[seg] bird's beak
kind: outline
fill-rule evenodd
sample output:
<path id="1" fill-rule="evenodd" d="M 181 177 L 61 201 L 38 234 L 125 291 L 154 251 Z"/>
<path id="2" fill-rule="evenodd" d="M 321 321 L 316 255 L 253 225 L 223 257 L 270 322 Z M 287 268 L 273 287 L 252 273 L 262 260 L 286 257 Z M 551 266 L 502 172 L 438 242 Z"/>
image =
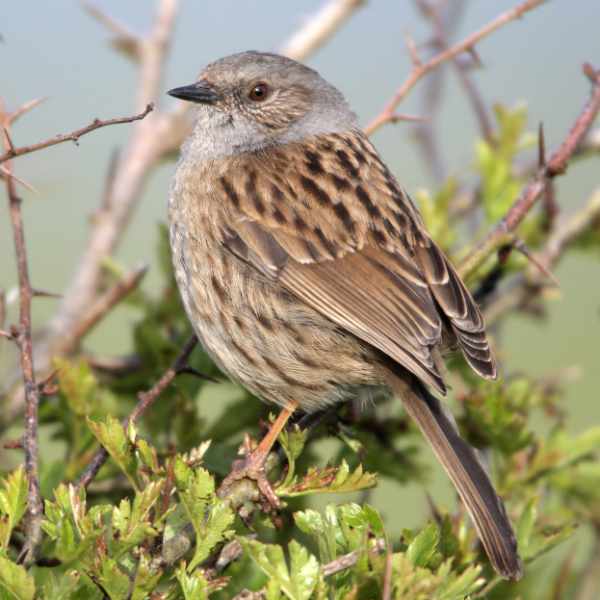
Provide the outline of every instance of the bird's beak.
<path id="1" fill-rule="evenodd" d="M 202 79 L 193 84 L 172 89 L 167 92 L 170 95 L 176 98 L 197 103 L 209 104 L 213 104 L 219 100 L 220 96 L 214 88 L 208 81 Z"/>

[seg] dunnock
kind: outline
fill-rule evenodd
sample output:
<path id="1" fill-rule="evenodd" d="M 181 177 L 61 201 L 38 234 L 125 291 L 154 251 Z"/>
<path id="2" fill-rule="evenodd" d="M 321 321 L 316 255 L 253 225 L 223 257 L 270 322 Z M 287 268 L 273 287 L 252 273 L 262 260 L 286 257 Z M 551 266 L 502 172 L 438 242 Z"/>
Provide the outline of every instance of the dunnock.
<path id="1" fill-rule="evenodd" d="M 443 395 L 447 391 L 439 369 L 442 340 L 456 344 L 472 368 L 483 377 L 494 378 L 497 372 L 479 309 L 450 262 L 427 233 L 418 211 L 357 125 L 356 118 L 341 93 L 310 68 L 275 54 L 246 52 L 221 59 L 207 66 L 196 83 L 169 91 L 171 95 L 197 104 L 195 127 L 182 149 L 169 200 L 170 239 L 177 282 L 189 317 L 203 345 L 223 371 L 263 399 L 284 408 L 268 435 L 233 477 L 255 476 L 262 491 L 276 503 L 263 471 L 264 459 L 294 408 L 309 412 L 349 399 L 362 387 L 387 388 L 402 400 L 454 484 L 471 517 L 492 565 L 503 576 L 515 579 L 522 573 L 515 538 L 503 505 L 472 448 L 459 435 L 454 422 L 428 387 Z"/>

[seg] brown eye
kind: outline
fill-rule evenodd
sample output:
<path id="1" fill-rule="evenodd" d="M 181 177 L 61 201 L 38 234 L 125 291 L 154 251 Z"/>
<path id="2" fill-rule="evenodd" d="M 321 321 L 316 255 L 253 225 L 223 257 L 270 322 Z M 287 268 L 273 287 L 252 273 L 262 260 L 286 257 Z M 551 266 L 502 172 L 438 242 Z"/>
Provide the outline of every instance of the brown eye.
<path id="1" fill-rule="evenodd" d="M 249 97 L 252 101 L 259 102 L 264 101 L 268 96 L 270 90 L 268 84 L 261 82 L 254 85 L 251 89 L 249 93 Z"/>

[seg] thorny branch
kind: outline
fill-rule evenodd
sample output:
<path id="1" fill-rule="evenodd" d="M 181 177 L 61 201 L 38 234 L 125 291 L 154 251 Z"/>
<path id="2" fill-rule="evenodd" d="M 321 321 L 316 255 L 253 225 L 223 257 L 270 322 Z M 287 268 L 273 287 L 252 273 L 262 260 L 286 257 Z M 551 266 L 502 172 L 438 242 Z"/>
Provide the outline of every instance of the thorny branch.
<path id="1" fill-rule="evenodd" d="M 592 68 L 589 64 L 585 64 L 583 68 L 585 74 L 590 80 L 592 84 L 592 91 L 591 96 L 562 144 L 553 154 L 550 159 L 546 162 L 543 151 L 540 151 L 540 163 L 537 173 L 524 188 L 505 216 L 492 230 L 486 237 L 467 257 L 462 263 L 459 270 L 463 279 L 471 276 L 487 257 L 501 246 L 512 241 L 513 233 L 546 189 L 550 181 L 555 177 L 565 172 L 568 163 L 580 143 L 585 137 L 600 110 L 600 72 Z M 540 135 L 540 149 L 544 146 L 543 135 Z"/>
<path id="2" fill-rule="evenodd" d="M 19 348 L 25 400 L 25 419 L 23 441 L 23 446 L 25 453 L 25 469 L 28 483 L 27 506 L 27 517 L 25 531 L 25 541 L 20 558 L 25 564 L 29 564 L 35 560 L 36 551 L 41 539 L 41 524 L 43 508 L 39 485 L 38 452 L 38 409 L 40 393 L 36 383 L 33 356 L 31 316 L 31 304 L 33 293 L 29 276 L 28 263 L 21 207 L 21 199 L 17 196 L 10 163 L 8 163 L 6 181 L 10 220 L 12 228 L 19 283 L 19 326 L 12 326 L 11 337 L 17 344 Z M 10 127 L 20 113 L 6 114 L 0 105 L 0 119 L 3 129 L 3 146 L 11 148 Z"/>
<path id="3" fill-rule="evenodd" d="M 59 144 L 69 141 L 77 143 L 80 137 L 91 132 L 104 127 L 117 124 L 130 123 L 144 118 L 153 110 L 153 106 L 150 102 L 143 111 L 136 115 L 125 117 L 103 120 L 96 118 L 90 124 L 86 126 L 66 134 L 60 134 L 46 140 L 33 144 L 16 148 L 9 144 L 9 148 L 4 154 L 0 155 L 0 164 L 10 159 L 34 152 Z"/>
<path id="4" fill-rule="evenodd" d="M 470 50 L 480 41 L 504 25 L 521 17 L 526 13 L 542 4 L 545 0 L 526 0 L 512 9 L 502 14 L 492 21 L 460 42 L 440 53 L 424 63 L 413 61 L 413 67 L 410 74 L 378 116 L 373 119 L 365 128 L 365 133 L 370 136 L 382 126 L 392 120 L 397 107 L 404 98 L 420 79 L 443 63 L 451 60 L 461 54 Z"/>
<path id="5" fill-rule="evenodd" d="M 123 427 L 127 428 L 130 423 L 137 421 L 142 414 L 155 402 L 162 393 L 171 383 L 177 375 L 186 370 L 189 358 L 197 344 L 197 339 L 194 334 L 186 343 L 180 353 L 171 366 L 149 390 L 138 393 L 138 401 L 135 407 L 128 417 L 123 422 Z M 77 482 L 77 486 L 86 488 L 95 477 L 100 469 L 109 457 L 107 452 L 102 446 L 92 458 Z"/>

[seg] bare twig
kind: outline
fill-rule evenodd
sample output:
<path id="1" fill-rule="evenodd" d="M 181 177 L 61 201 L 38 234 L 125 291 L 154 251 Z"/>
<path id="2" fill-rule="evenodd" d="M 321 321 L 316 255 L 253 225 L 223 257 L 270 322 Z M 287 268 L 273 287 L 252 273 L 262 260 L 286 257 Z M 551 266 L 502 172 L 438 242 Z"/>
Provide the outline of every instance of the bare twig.
<path id="1" fill-rule="evenodd" d="M 150 102 L 141 113 L 132 116 L 116 118 L 104 120 L 98 119 L 94 119 L 91 124 L 66 134 L 60 134 L 41 142 L 25 146 L 17 147 L 10 145 L 8 149 L 4 154 L 0 155 L 0 164 L 10 159 L 34 152 L 59 144 L 69 141 L 77 143 L 80 137 L 98 129 L 108 126 L 117 124 L 128 123 L 143 119 L 153 110 L 153 106 Z"/>
<path id="2" fill-rule="evenodd" d="M 33 358 L 31 312 L 32 289 L 29 276 L 27 254 L 21 208 L 21 199 L 17 196 L 10 163 L 7 163 L 8 174 L 6 180 L 10 219 L 12 228 L 19 284 L 19 327 L 13 327 L 12 336 L 19 348 L 25 400 L 25 420 L 23 440 L 23 446 L 25 453 L 25 467 L 28 483 L 27 508 L 27 517 L 25 529 L 25 541 L 20 559 L 28 565 L 35 560 L 37 548 L 41 540 L 41 524 L 43 508 L 39 485 L 38 452 L 38 419 L 39 389 L 36 383 Z M 16 119 L 15 115 L 7 115 L 0 105 L 0 120 L 3 126 L 3 139 L 4 147 L 9 147 L 9 134 L 10 124 Z"/>
<path id="3" fill-rule="evenodd" d="M 81 339 L 96 325 L 119 303 L 137 288 L 147 271 L 148 266 L 141 266 L 128 273 L 119 281 L 96 300 L 89 309 L 84 318 L 76 324 L 78 326 L 69 332 L 69 336 L 62 339 L 62 343 L 59 349 L 61 353 L 67 354 L 73 351 Z"/>
<path id="4" fill-rule="evenodd" d="M 414 65 L 410 74 L 378 116 L 373 119 L 365 128 L 366 135 L 371 135 L 382 126 L 390 121 L 390 117 L 394 114 L 397 106 L 420 79 L 443 63 L 448 61 L 462 53 L 470 50 L 480 41 L 504 25 L 521 17 L 526 13 L 542 4 L 546 0 L 526 0 L 512 9 L 503 13 L 495 19 L 457 44 L 440 53 L 423 64 Z"/>
<path id="5" fill-rule="evenodd" d="M 567 219 L 556 224 L 554 232 L 547 241 L 542 252 L 537 257 L 536 261 L 548 271 L 557 265 L 567 249 L 584 233 L 592 227 L 600 227 L 600 187 L 592 195 L 586 206 Z M 485 316 L 488 324 L 492 324 L 505 313 L 529 302 L 545 288 L 545 277 L 533 266 L 524 273 L 515 278 L 508 289 L 485 308 Z"/>
<path id="6" fill-rule="evenodd" d="M 421 96 L 422 112 L 429 117 L 427 121 L 415 126 L 414 131 L 415 137 L 422 155 L 424 164 L 430 172 L 435 182 L 439 184 L 446 179 L 446 166 L 442 154 L 435 126 L 443 95 L 446 70 L 439 67 L 424 83 Z M 458 24 L 464 8 L 465 0 L 456 0 L 450 4 L 442 0 L 435 2 L 431 0 L 415 0 L 416 5 L 424 16 L 432 22 L 434 29 L 433 40 L 428 44 L 429 54 L 427 59 L 448 48 L 448 40 Z"/>
<path id="7" fill-rule="evenodd" d="M 282 54 L 300 61 L 314 52 L 324 44 L 354 12 L 364 4 L 366 0 L 328 0 L 300 29 L 291 36 L 278 51 Z"/>
<path id="8" fill-rule="evenodd" d="M 195 335 L 187 341 L 182 350 L 171 366 L 149 390 L 138 394 L 138 402 L 133 410 L 130 414 L 123 422 L 123 427 L 127 428 L 130 423 L 136 421 L 155 401 L 161 394 L 171 383 L 187 364 L 189 358 L 197 343 L 197 339 Z M 100 469 L 109 457 L 107 452 L 102 446 L 92 458 L 77 482 L 77 487 L 87 487 L 97 474 Z"/>
<path id="9" fill-rule="evenodd" d="M 536 175 L 531 179 L 507 213 L 479 245 L 476 249 L 469 253 L 467 257 L 462 263 L 459 270 L 462 276 L 466 278 L 470 276 L 493 251 L 512 239 L 514 231 L 535 204 L 547 187 L 549 181 L 556 176 L 564 172 L 570 159 L 580 142 L 585 136 L 600 110 L 600 71 L 596 71 L 587 63 L 584 67 L 584 71 L 592 83 L 592 91 L 591 96 L 562 144 L 553 154 L 548 162 L 540 167 Z"/>

